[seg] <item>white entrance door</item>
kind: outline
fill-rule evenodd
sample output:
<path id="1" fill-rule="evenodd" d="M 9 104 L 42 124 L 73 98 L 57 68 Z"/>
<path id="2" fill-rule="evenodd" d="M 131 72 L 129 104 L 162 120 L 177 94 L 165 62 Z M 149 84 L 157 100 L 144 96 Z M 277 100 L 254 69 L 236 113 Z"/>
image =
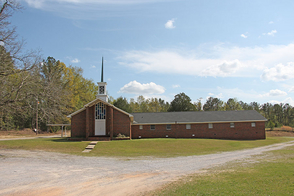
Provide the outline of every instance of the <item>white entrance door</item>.
<path id="1" fill-rule="evenodd" d="M 106 123 L 104 119 L 96 119 L 95 122 L 95 135 L 106 135 L 105 127 L 105 123 Z"/>

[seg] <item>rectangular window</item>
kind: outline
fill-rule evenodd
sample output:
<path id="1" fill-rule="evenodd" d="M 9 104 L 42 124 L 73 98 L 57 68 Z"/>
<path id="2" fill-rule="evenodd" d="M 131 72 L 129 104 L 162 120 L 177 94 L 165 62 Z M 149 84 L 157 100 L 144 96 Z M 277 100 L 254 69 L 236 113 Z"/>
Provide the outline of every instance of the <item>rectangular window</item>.
<path id="1" fill-rule="evenodd" d="M 171 124 L 167 124 L 166 126 L 166 130 L 171 130 Z"/>
<path id="2" fill-rule="evenodd" d="M 186 124 L 186 129 L 191 129 L 191 124 Z"/>
<path id="3" fill-rule="evenodd" d="M 255 121 L 254 123 L 253 121 L 251 124 L 251 127 L 255 127 L 256 125 Z"/>
<path id="4" fill-rule="evenodd" d="M 208 126 L 209 129 L 212 129 L 213 128 L 213 124 L 211 123 L 209 123 Z"/>
<path id="5" fill-rule="evenodd" d="M 139 125 L 139 129 L 142 130 L 143 129 L 143 125 Z"/>
<path id="6" fill-rule="evenodd" d="M 155 130 L 155 125 L 150 125 L 150 130 Z"/>
<path id="7" fill-rule="evenodd" d="M 230 123 L 230 128 L 234 128 L 234 126 L 235 128 L 234 123 Z"/>

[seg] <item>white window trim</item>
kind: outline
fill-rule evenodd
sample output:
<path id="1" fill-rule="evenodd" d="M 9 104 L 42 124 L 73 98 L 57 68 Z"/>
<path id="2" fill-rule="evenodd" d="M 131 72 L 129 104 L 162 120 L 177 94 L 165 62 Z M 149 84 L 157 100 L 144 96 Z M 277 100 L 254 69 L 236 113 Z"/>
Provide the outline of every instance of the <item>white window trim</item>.
<path id="1" fill-rule="evenodd" d="M 213 128 L 213 123 L 208 123 L 208 128 L 211 129 Z"/>
<path id="2" fill-rule="evenodd" d="M 166 130 L 171 130 L 171 124 L 167 124 L 166 126 Z M 169 125 L 169 129 L 168 127 Z"/>
<path id="3" fill-rule="evenodd" d="M 142 130 L 143 129 L 143 125 L 139 125 L 139 129 Z"/>
<path id="4" fill-rule="evenodd" d="M 251 125 L 251 127 L 256 127 L 256 123 L 254 122 L 252 122 Z"/>
<path id="5" fill-rule="evenodd" d="M 191 129 L 191 124 L 186 124 L 186 129 Z"/>
<path id="6" fill-rule="evenodd" d="M 231 124 L 230 122 L 230 128 L 235 128 L 235 125 L 233 121 Z"/>

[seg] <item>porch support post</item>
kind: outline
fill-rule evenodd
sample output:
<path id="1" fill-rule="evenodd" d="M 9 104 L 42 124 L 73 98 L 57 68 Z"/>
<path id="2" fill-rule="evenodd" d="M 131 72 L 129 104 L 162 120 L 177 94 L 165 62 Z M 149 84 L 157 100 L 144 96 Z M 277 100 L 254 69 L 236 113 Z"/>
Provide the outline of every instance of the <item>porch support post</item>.
<path id="1" fill-rule="evenodd" d="M 90 128 L 90 108 L 88 107 L 86 107 L 86 140 L 88 140 Z"/>

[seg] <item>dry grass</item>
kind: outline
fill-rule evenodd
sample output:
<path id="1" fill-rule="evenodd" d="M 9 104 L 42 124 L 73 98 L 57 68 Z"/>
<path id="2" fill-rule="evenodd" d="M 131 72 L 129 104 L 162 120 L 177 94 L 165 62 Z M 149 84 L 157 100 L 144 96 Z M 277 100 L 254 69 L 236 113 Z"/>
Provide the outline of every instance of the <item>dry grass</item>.
<path id="1" fill-rule="evenodd" d="M 61 135 L 61 130 L 56 132 L 57 133 L 53 133 L 41 132 L 43 131 L 38 132 L 38 136 L 32 129 L 27 129 L 29 128 L 22 130 L 16 130 L 4 131 L 0 131 L 0 139 L 18 138 L 27 137 L 31 137 L 48 136 Z M 69 135 L 70 131 L 67 130 L 67 136 Z"/>

